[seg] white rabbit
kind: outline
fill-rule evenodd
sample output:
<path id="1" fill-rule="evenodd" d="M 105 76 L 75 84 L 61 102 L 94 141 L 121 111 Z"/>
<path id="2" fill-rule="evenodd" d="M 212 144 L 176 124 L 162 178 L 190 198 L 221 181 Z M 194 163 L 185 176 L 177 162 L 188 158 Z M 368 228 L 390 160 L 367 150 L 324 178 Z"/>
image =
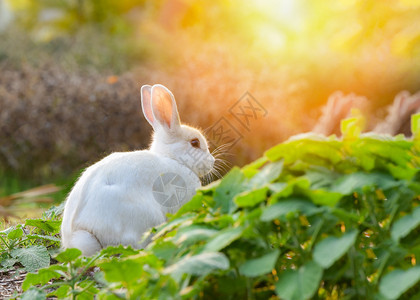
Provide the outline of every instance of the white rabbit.
<path id="1" fill-rule="evenodd" d="M 86 169 L 73 188 L 66 201 L 61 228 L 62 244 L 63 248 L 79 248 L 85 256 L 89 256 L 109 245 L 131 245 L 137 248 L 143 248 L 147 242 L 139 243 L 143 234 L 149 229 L 166 221 L 166 212 L 174 213 L 194 195 L 196 189 L 201 185 L 199 177 L 204 176 L 212 170 L 215 160 L 209 151 L 206 140 L 199 130 L 185 125 L 181 125 L 175 100 L 171 92 L 164 86 L 158 84 L 153 86 L 146 85 L 141 88 L 141 100 L 144 116 L 154 129 L 153 141 L 149 150 L 120 153 L 113 153 Z"/>

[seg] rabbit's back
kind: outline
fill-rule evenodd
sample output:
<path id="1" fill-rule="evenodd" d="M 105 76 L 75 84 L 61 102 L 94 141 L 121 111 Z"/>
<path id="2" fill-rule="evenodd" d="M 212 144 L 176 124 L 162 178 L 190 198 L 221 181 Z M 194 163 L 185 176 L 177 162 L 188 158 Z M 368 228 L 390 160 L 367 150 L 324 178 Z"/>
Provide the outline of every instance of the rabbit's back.
<path id="1" fill-rule="evenodd" d="M 84 230 L 95 236 L 102 247 L 109 245 L 135 245 L 145 231 L 164 222 L 166 212 L 176 211 L 183 203 L 176 206 L 164 206 L 156 197 L 156 184 L 164 174 L 172 174 L 179 177 L 184 182 L 186 195 L 183 199 L 187 201 L 192 197 L 195 191 L 200 185 L 199 178 L 186 167 L 171 159 L 160 157 L 149 151 L 137 151 L 124 153 L 113 153 L 90 167 L 86 170 L 74 187 L 67 200 L 63 222 L 62 234 L 64 247 L 71 247 L 70 242 L 72 233 L 78 230 Z"/>

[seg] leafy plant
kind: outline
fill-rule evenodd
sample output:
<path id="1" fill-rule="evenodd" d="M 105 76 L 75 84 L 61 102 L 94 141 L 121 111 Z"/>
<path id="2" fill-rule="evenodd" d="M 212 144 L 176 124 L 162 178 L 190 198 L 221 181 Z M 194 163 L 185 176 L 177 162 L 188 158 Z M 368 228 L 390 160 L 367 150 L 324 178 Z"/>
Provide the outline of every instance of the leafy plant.
<path id="1" fill-rule="evenodd" d="M 58 287 L 49 295 L 81 297 L 90 288 L 104 299 L 179 299 L 267 299 L 274 296 L 283 299 L 398 299 L 418 299 L 420 274 L 417 262 L 420 257 L 420 172 L 416 140 L 408 140 L 400 136 L 390 137 L 360 134 L 356 122 L 345 122 L 343 126 L 343 139 L 309 136 L 294 139 L 268 150 L 262 158 L 240 169 L 235 167 L 221 180 L 203 188 L 165 224 L 154 230 L 151 244 L 143 251 L 122 248 L 107 248 L 93 258 L 80 258 L 72 248 L 62 253 L 56 258 L 60 263 L 29 275 L 24 283 L 25 296 L 29 293 L 44 293 L 52 279 Z M 85 274 L 90 265 L 100 268 L 93 275 Z M 64 261 L 60 255 L 67 257 Z"/>
<path id="2" fill-rule="evenodd" d="M 50 218 L 38 219 L 27 219 L 25 224 L 19 224 L 4 230 L 0 232 L 0 272 L 15 270 L 15 267 L 21 267 L 25 270 L 31 272 L 50 265 L 50 251 L 54 251 L 59 244 L 60 240 L 58 236 L 60 229 L 61 221 L 56 219 L 57 208 L 54 207 L 45 213 Z"/>

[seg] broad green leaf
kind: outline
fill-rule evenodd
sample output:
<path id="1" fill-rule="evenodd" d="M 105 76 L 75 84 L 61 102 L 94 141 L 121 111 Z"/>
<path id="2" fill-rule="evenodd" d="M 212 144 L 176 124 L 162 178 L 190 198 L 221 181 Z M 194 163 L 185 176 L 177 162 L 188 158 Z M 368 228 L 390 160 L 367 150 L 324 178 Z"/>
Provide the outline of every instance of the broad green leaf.
<path id="1" fill-rule="evenodd" d="M 265 156 L 262 157 L 251 163 L 242 167 L 242 171 L 247 178 L 250 178 L 259 173 L 259 168 L 261 167 L 268 162 L 268 160 Z"/>
<path id="2" fill-rule="evenodd" d="M 328 237 L 316 244 L 313 253 L 313 257 L 315 261 L 321 266 L 326 269 L 333 265 L 333 263 L 345 254 L 351 246 L 355 243 L 358 233 L 358 232 L 354 230 L 344 234 L 344 235 L 339 238 L 333 237 Z"/>
<path id="3" fill-rule="evenodd" d="M 400 183 L 392 178 L 390 175 L 383 173 L 367 173 L 358 172 L 347 175 L 345 175 L 336 181 L 336 182 L 331 189 L 331 191 L 341 193 L 345 195 L 353 194 L 356 191 L 361 191 L 365 187 L 376 186 L 383 189 L 387 189 L 396 187 L 400 185 Z"/>
<path id="4" fill-rule="evenodd" d="M 37 288 L 34 287 L 23 293 L 20 299 L 23 300 L 45 300 L 46 298 L 46 293 L 43 291 Z"/>
<path id="5" fill-rule="evenodd" d="M 225 270 L 229 268 L 229 261 L 225 255 L 221 253 L 217 252 L 208 252 L 192 256 L 185 257 L 176 263 L 168 267 L 164 270 L 164 274 L 173 274 L 174 276 L 178 276 L 183 274 L 200 275 L 205 275 L 214 270 Z"/>
<path id="6" fill-rule="evenodd" d="M 233 211 L 235 207 L 232 199 L 238 194 L 245 190 L 244 183 L 246 179 L 242 172 L 239 168 L 235 167 L 224 177 L 219 185 L 216 189 L 214 194 L 215 208 L 220 208 L 222 213 L 229 213 Z"/>
<path id="7" fill-rule="evenodd" d="M 165 223 L 158 228 L 157 229 L 157 233 L 153 236 L 153 240 L 154 240 L 162 236 L 176 227 L 181 224 L 190 224 L 196 215 L 192 213 L 173 219 L 169 222 Z"/>
<path id="8" fill-rule="evenodd" d="M 271 272 L 274 268 L 277 260 L 280 254 L 280 250 L 276 249 L 275 250 L 258 258 L 248 260 L 243 264 L 239 268 L 239 272 L 243 275 L 250 277 L 254 277 L 266 274 Z"/>
<path id="9" fill-rule="evenodd" d="M 99 266 L 104 273 L 105 279 L 110 282 L 121 282 L 127 284 L 137 281 L 140 277 L 143 271 L 143 265 L 134 259 L 122 259 L 112 258 L 111 260 L 100 263 Z"/>
<path id="10" fill-rule="evenodd" d="M 311 189 L 318 189 L 330 187 L 332 183 L 336 181 L 337 179 L 341 174 L 339 174 L 328 169 L 327 168 L 318 167 L 312 169 L 306 170 L 306 172 L 305 177 L 308 178 L 311 184 Z"/>
<path id="11" fill-rule="evenodd" d="M 396 178 L 401 179 L 409 180 L 415 176 L 415 175 L 418 171 L 419 170 L 414 168 L 412 169 L 411 170 L 410 168 L 398 166 L 390 163 L 386 165 L 392 176 Z"/>
<path id="12" fill-rule="evenodd" d="M 301 198 L 288 198 L 269 206 L 264 209 L 262 214 L 260 218 L 261 220 L 266 222 L 274 220 L 286 215 L 291 212 L 301 212 L 307 215 L 311 215 L 320 211 L 320 209 L 310 202 Z"/>
<path id="13" fill-rule="evenodd" d="M 175 217 L 178 217 L 188 212 L 196 211 L 202 208 L 203 206 L 203 198 L 206 197 L 199 192 L 195 195 L 194 195 L 192 199 L 184 204 L 178 211 L 175 215 Z"/>
<path id="14" fill-rule="evenodd" d="M 290 147 L 288 144 L 282 143 L 271 148 L 264 153 L 264 156 L 268 158 L 269 160 L 274 162 L 279 160 L 283 158 L 286 158 L 285 161 L 287 164 L 291 160 L 288 156 L 287 154 L 291 152 L 287 151 Z"/>
<path id="15" fill-rule="evenodd" d="M 297 270 L 289 270 L 279 273 L 279 279 L 275 286 L 276 293 L 283 299 L 290 300 L 297 300 L 310 299 L 318 289 L 322 276 L 323 271 L 321 267 L 317 264 L 315 262 L 309 261 Z"/>
<path id="16" fill-rule="evenodd" d="M 0 261 L 2 267 L 3 266 L 5 268 L 9 268 L 13 266 L 14 266 L 14 264 L 18 262 L 18 260 L 14 258 L 6 258 L 8 259 L 4 259 Z"/>
<path id="17" fill-rule="evenodd" d="M 345 221 L 358 222 L 360 221 L 362 217 L 356 214 L 346 210 L 339 208 L 332 208 L 331 210 L 332 214 L 336 216 Z"/>
<path id="18" fill-rule="evenodd" d="M 252 188 L 259 188 L 269 183 L 270 183 L 279 177 L 282 171 L 283 167 L 283 161 L 279 161 L 277 162 L 271 163 L 267 165 L 260 171 L 254 176 L 250 179 L 247 185 L 248 186 Z"/>
<path id="19" fill-rule="evenodd" d="M 326 205 L 324 206 L 334 207 L 340 200 L 343 196 L 344 195 L 338 192 L 332 192 L 323 190 L 319 189 L 321 190 L 313 190 L 306 192 L 306 195 L 311 199 L 313 203 L 320 205 Z"/>
<path id="20" fill-rule="evenodd" d="M 238 207 L 251 207 L 267 199 L 267 195 L 268 187 L 264 187 L 262 188 L 261 188 L 241 193 L 235 197 L 233 201 L 237 204 Z"/>
<path id="21" fill-rule="evenodd" d="M 32 219 L 27 219 L 25 223 L 25 226 L 33 226 L 48 232 L 55 233 L 53 234 L 59 233 L 61 225 L 61 221 L 53 220 Z"/>
<path id="22" fill-rule="evenodd" d="M 38 245 L 40 246 L 31 246 L 27 248 L 20 248 L 12 250 L 11 256 L 19 260 L 19 261 L 25 268 L 28 272 L 32 272 L 37 270 L 41 268 L 48 267 L 50 263 L 50 256 L 46 247 Z"/>
<path id="23" fill-rule="evenodd" d="M 29 234 L 25 236 L 29 239 L 38 239 L 47 240 L 55 242 L 60 242 L 61 240 L 61 239 L 54 236 L 42 235 L 33 234 Z"/>
<path id="24" fill-rule="evenodd" d="M 399 241 L 399 240 L 407 235 L 420 224 L 420 206 L 419 206 L 414 209 L 412 213 L 404 216 L 396 221 L 395 222 L 392 227 L 391 231 L 391 235 L 392 237 L 395 241 Z"/>
<path id="25" fill-rule="evenodd" d="M 82 255 L 82 253 L 79 249 L 73 248 L 67 248 L 62 252 L 58 254 L 55 258 L 58 261 L 63 263 L 67 263 L 73 261 Z"/>
<path id="26" fill-rule="evenodd" d="M 182 228 L 179 232 L 178 230 L 176 243 L 179 244 L 188 244 L 193 243 L 199 241 L 206 240 L 214 235 L 219 232 L 218 230 L 209 228 L 204 226 L 189 226 L 191 227 Z"/>
<path id="27" fill-rule="evenodd" d="M 233 241 L 240 237 L 244 229 L 241 227 L 236 227 L 232 228 L 227 228 L 217 234 L 211 238 L 205 246 L 203 250 L 203 252 L 215 252 L 220 250 L 231 244 Z"/>
<path id="28" fill-rule="evenodd" d="M 54 270 L 48 268 L 46 269 L 41 269 L 36 273 L 28 273 L 22 285 L 22 289 L 25 291 L 26 290 L 30 287 L 35 285 L 42 284 L 43 285 L 47 283 L 52 279 L 60 278 L 61 277 L 60 273 Z"/>
<path id="29" fill-rule="evenodd" d="M 158 242 L 151 247 L 152 253 L 157 257 L 161 259 L 168 260 L 171 258 L 174 253 L 176 253 L 179 248 L 178 246 L 171 242 L 167 241 L 163 241 L 159 240 Z"/>
<path id="30" fill-rule="evenodd" d="M 69 296 L 69 294 L 71 287 L 68 285 L 61 285 L 58 289 L 54 291 L 47 295 L 48 297 L 52 296 L 56 296 L 59 299 L 63 299 Z"/>
<path id="31" fill-rule="evenodd" d="M 119 246 L 108 246 L 108 247 L 101 250 L 101 254 L 108 257 L 113 255 L 117 255 L 121 258 L 122 257 L 126 257 L 132 255 L 138 254 L 140 250 L 136 250 L 129 246 L 117 245 Z"/>
<path id="32" fill-rule="evenodd" d="M 22 228 L 17 228 L 13 230 L 8 233 L 7 238 L 10 239 L 17 239 L 23 236 L 24 232 L 23 232 Z"/>
<path id="33" fill-rule="evenodd" d="M 77 299 L 84 300 L 91 300 L 96 299 L 96 296 L 99 290 L 95 287 L 94 282 L 94 281 L 88 279 L 79 283 L 80 289 L 81 287 L 82 292 L 79 292 Z"/>
<path id="34" fill-rule="evenodd" d="M 298 177 L 290 180 L 286 183 L 279 182 L 273 183 L 269 185 L 269 188 L 274 192 L 270 198 L 271 199 L 275 200 L 280 198 L 284 198 L 288 197 L 294 193 L 301 194 L 304 192 L 309 192 L 310 190 L 310 184 L 311 184 L 308 178 L 304 177 Z"/>
<path id="35" fill-rule="evenodd" d="M 411 268 L 406 270 L 397 269 L 392 271 L 384 276 L 383 277 L 380 282 L 379 287 L 381 294 L 390 299 L 397 299 L 406 291 L 411 287 L 415 285 L 420 279 L 420 266 L 415 266 Z"/>

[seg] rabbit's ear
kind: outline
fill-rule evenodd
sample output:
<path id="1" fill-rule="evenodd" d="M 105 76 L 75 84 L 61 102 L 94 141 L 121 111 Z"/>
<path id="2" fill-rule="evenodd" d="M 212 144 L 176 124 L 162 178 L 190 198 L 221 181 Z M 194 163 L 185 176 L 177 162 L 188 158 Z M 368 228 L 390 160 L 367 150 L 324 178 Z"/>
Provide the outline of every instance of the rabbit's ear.
<path id="1" fill-rule="evenodd" d="M 141 89 L 141 100 L 142 110 L 145 117 L 148 122 L 154 127 L 154 118 L 152 110 L 151 101 L 151 93 L 152 87 L 149 85 L 143 85 Z"/>
<path id="2" fill-rule="evenodd" d="M 153 116 L 155 117 L 155 123 L 159 123 L 164 129 L 168 129 L 172 131 L 180 128 L 180 121 L 175 100 L 173 95 L 167 88 L 159 84 L 157 84 L 152 87 L 151 95 Z"/>

